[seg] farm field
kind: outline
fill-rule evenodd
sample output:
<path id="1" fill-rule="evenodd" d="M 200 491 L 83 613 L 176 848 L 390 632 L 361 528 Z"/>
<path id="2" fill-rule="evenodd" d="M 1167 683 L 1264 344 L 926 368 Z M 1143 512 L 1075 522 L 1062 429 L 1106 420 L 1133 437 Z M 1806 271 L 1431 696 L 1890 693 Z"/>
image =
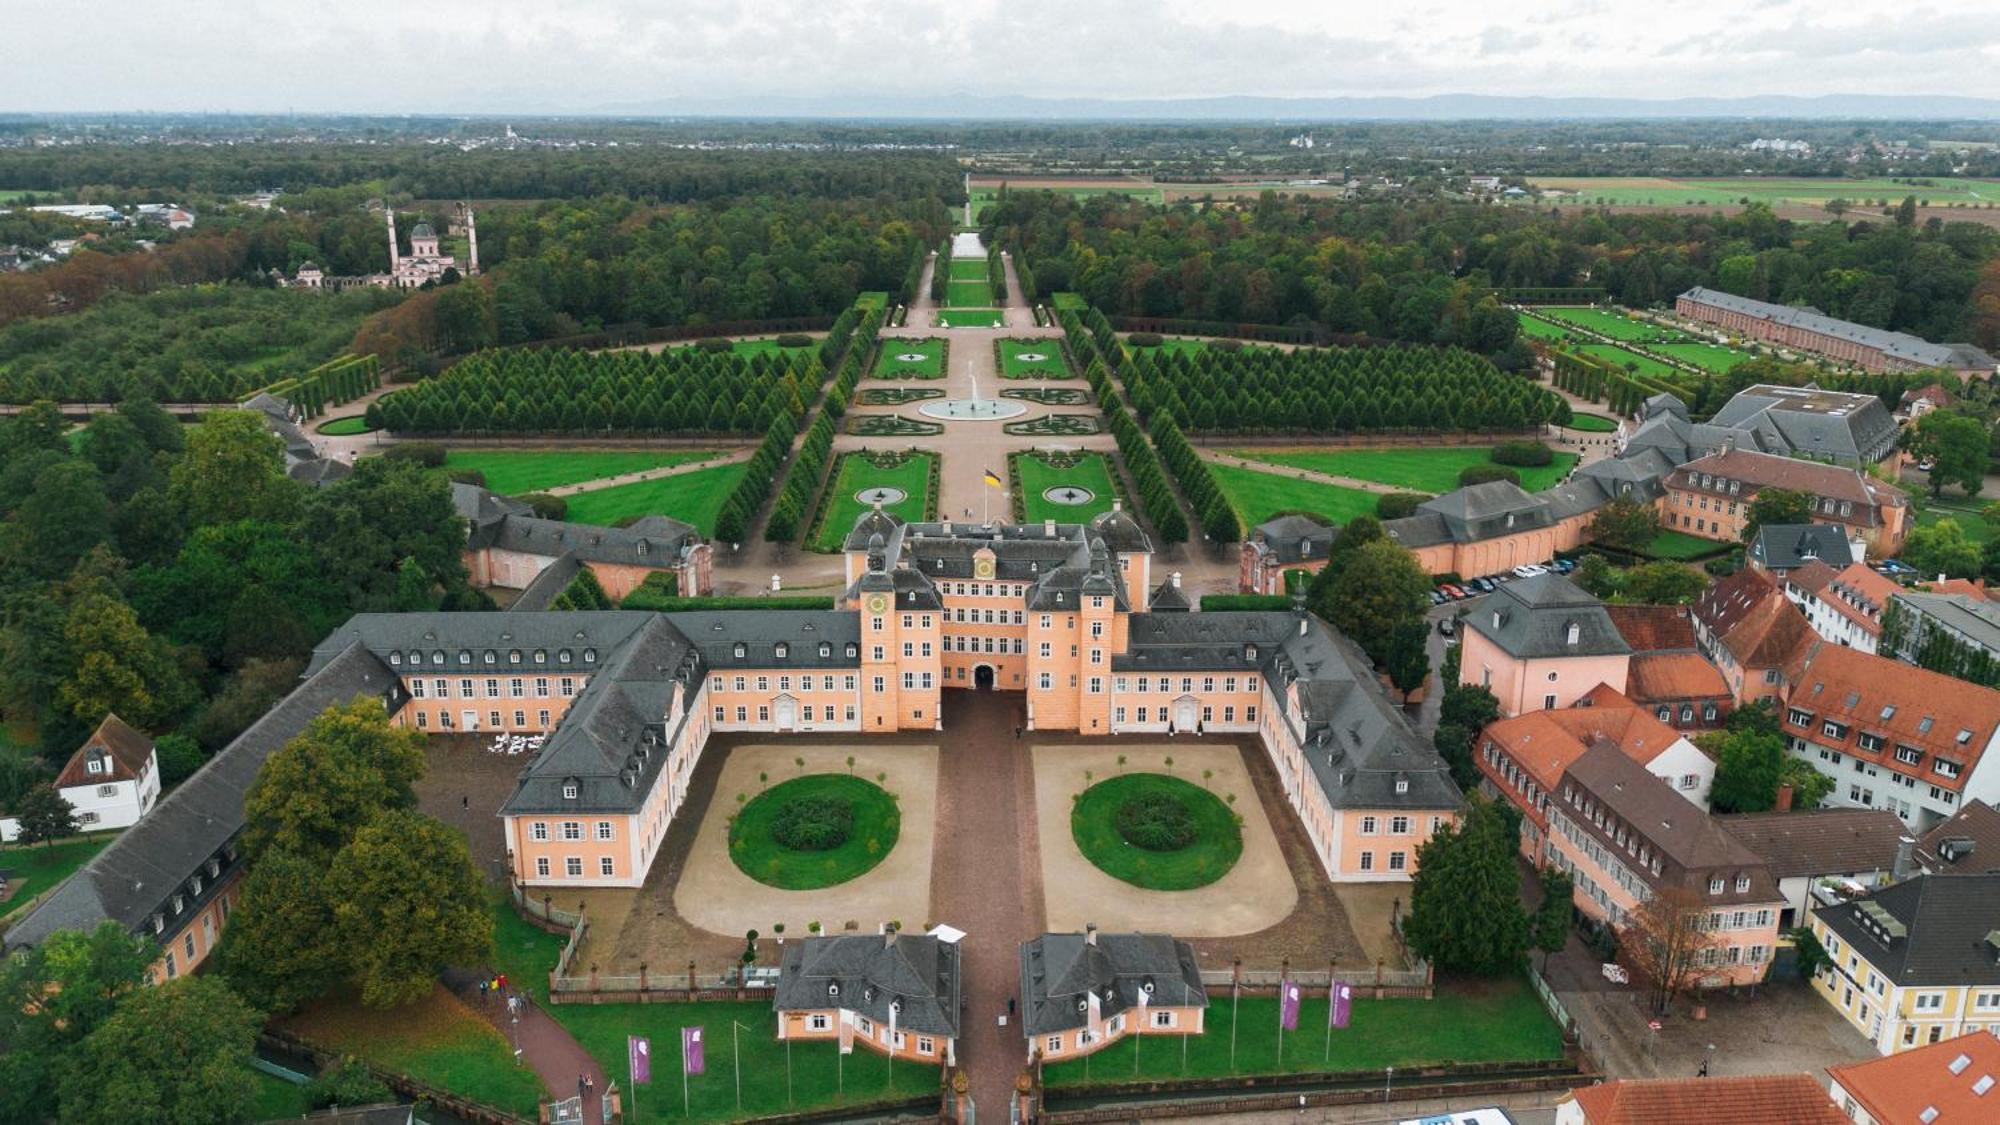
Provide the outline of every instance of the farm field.
<path id="1" fill-rule="evenodd" d="M 1104 195 L 1118 195 L 1138 199 L 1151 204 L 1161 204 L 1166 200 L 1162 187 L 1148 184 L 1109 180 L 1057 180 L 1049 181 L 996 179 L 973 183 L 970 196 L 974 217 L 977 218 L 982 208 L 997 202 L 1003 183 L 1009 192 L 1046 191 L 1078 200 Z"/>
<path id="2" fill-rule="evenodd" d="M 1072 377 L 1063 358 L 1060 342 L 1052 339 L 1036 340 L 1003 339 L 998 341 L 1002 377 L 1016 379 L 1066 379 Z"/>
<path id="3" fill-rule="evenodd" d="M 721 508 L 748 467 L 743 461 L 651 480 L 584 492 L 568 497 L 568 520 L 580 523 L 611 525 L 623 518 L 657 514 L 666 515 L 696 527 L 704 537 L 712 536 Z"/>
<path id="4" fill-rule="evenodd" d="M 857 496 L 865 489 L 884 487 L 902 490 L 903 500 L 883 504 L 883 510 L 912 523 L 930 518 L 930 483 L 934 455 L 920 452 L 901 453 L 860 450 L 841 455 L 827 489 L 826 510 L 813 540 L 805 546 L 811 550 L 836 553 L 859 517 L 873 506 L 872 502 L 865 503 Z M 878 458 L 885 462 L 892 457 L 898 459 L 895 464 L 878 463 Z"/>
<path id="5" fill-rule="evenodd" d="M 1603 344 L 1573 344 L 1574 350 L 1609 362 L 1618 368 L 1632 370 L 1641 377 L 1672 378 L 1680 374 L 1679 369 L 1654 358 L 1613 345 Z"/>
<path id="6" fill-rule="evenodd" d="M 446 470 L 474 470 L 484 474 L 487 489 L 505 495 L 517 495 L 700 460 L 717 455 L 710 450 L 644 451 L 594 451 L 452 450 L 447 453 Z"/>
<path id="7" fill-rule="evenodd" d="M 1576 198 L 1561 201 L 1576 204 L 1640 205 L 1737 204 L 1747 198 L 1753 202 L 1817 206 L 1835 198 L 1857 201 L 1872 199 L 1900 200 L 1909 194 L 1933 204 L 1958 202 L 1981 204 L 2000 201 L 2000 180 L 1940 179 L 1921 185 L 1899 182 L 1889 178 L 1850 179 L 1787 177 L 1733 177 L 1706 179 L 1676 179 L 1649 177 L 1534 177 L 1528 182 L 1535 187 L 1577 192 Z M 1536 200 L 1544 206 L 1551 200 Z"/>
<path id="8" fill-rule="evenodd" d="M 947 348 L 946 342 L 943 338 L 896 339 L 885 341 L 879 351 L 872 376 L 879 379 L 937 379 L 944 377 Z"/>
<path id="9" fill-rule="evenodd" d="M 1315 512 L 1333 523 L 1344 524 L 1355 516 L 1375 513 L 1377 494 L 1357 489 L 1325 484 L 1223 464 L 1210 463 L 1210 471 L 1247 526 L 1253 527 L 1279 512 L 1296 510 Z"/>
<path id="10" fill-rule="evenodd" d="M 1460 471 L 1473 466 L 1492 464 L 1490 448 L 1480 447 L 1427 448 L 1302 451 L 1231 450 L 1234 456 L 1327 474 L 1387 484 L 1412 491 L 1439 494 L 1457 488 Z M 1525 491 L 1538 491 L 1560 482 L 1579 458 L 1574 453 L 1556 453 L 1551 465 L 1534 467 L 1513 466 Z"/>
<path id="11" fill-rule="evenodd" d="M 1023 519 L 1030 524 L 1052 519 L 1064 522 L 1082 522 L 1110 510 L 1117 493 L 1106 458 L 1096 453 L 1082 453 L 1060 459 L 1075 462 L 1060 468 L 1032 450 L 1012 454 L 1015 476 L 1021 496 Z M 1044 493 L 1053 488 L 1072 486 L 1090 490 L 1092 498 L 1083 504 L 1064 504 L 1045 498 Z"/>

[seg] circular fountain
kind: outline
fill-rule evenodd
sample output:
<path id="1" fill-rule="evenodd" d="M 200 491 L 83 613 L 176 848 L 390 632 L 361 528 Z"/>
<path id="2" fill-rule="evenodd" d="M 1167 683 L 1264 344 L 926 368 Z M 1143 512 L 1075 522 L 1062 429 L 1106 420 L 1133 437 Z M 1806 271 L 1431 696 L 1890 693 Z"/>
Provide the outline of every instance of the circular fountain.
<path id="1" fill-rule="evenodd" d="M 1042 493 L 1044 500 L 1054 504 L 1068 506 L 1081 506 L 1090 504 L 1096 497 L 1094 490 L 1074 485 L 1061 485 L 1048 488 Z"/>
<path id="2" fill-rule="evenodd" d="M 919 413 L 925 417 L 940 420 L 971 421 L 991 421 L 1013 418 L 1025 413 L 1028 408 L 1026 404 L 1015 400 L 991 400 L 980 397 L 977 378 L 970 374 L 971 363 L 967 362 L 967 376 L 972 386 L 972 396 L 967 398 L 932 400 L 919 407 Z"/>
<path id="3" fill-rule="evenodd" d="M 864 505 L 875 507 L 887 507 L 903 502 L 909 494 L 903 489 L 887 486 L 877 486 L 862 489 L 855 494 L 855 499 Z"/>

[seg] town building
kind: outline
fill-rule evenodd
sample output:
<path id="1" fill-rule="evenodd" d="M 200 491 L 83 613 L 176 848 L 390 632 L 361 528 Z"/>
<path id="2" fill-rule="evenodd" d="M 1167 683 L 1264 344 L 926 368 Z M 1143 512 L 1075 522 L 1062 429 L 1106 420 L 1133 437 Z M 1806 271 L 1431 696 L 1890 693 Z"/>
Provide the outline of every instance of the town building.
<path id="1" fill-rule="evenodd" d="M 1814 1077 L 1802 1073 L 1753 1076 L 1617 1080 L 1575 1089 L 1556 1106 L 1555 1125 L 1800 1125 L 1849 1125 Z"/>
<path id="2" fill-rule="evenodd" d="M 1194 613 L 1170 581 L 1151 585 L 1151 543 L 1129 516 L 1115 509 L 1083 525 L 908 524 L 879 512 L 864 514 L 848 544 L 850 583 L 831 610 L 478 612 L 359 614 L 316 647 L 301 685 L 5 935 L 10 948 L 108 920 L 162 941 L 161 978 L 192 970 L 208 955 L 241 871 L 242 798 L 265 759 L 331 704 L 379 699 L 393 723 L 429 733 L 498 732 L 547 736 L 499 812 L 512 878 L 533 888 L 640 886 L 687 800 L 694 768 L 714 731 L 815 734 L 940 730 L 943 687 L 1023 692 L 1032 729 L 1106 735 L 1210 732 L 1258 741 L 1330 880 L 1408 881 L 1422 841 L 1457 817 L 1462 800 L 1447 766 L 1388 696 L 1360 648 L 1305 611 Z"/>
<path id="3" fill-rule="evenodd" d="M 1570 763 L 1548 803 L 1547 864 L 1572 875 L 1576 907 L 1586 917 L 1617 932 L 1630 928 L 1634 914 L 1657 896 L 1671 891 L 1708 910 L 1705 945 L 1695 954 L 1696 988 L 1750 985 L 1763 980 L 1776 953 L 1783 898 L 1769 866 L 1675 788 L 1614 745 L 1599 742 Z"/>
<path id="4" fill-rule="evenodd" d="M 1789 793 L 1783 793 L 1778 811 L 1717 816 L 1717 822 L 1770 868 L 1785 903 L 1779 922 L 1780 930 L 1790 930 L 1805 917 L 1815 885 L 1825 879 L 1843 886 L 1872 887 L 1886 883 L 1895 872 L 1898 855 L 1908 841 L 1906 826 L 1894 815 L 1883 810 L 1848 808 L 1794 810 L 1789 807 Z"/>
<path id="5" fill-rule="evenodd" d="M 1484 686 L 1496 695 L 1502 715 L 1511 716 L 1534 710 L 1570 707 L 1601 683 L 1623 693 L 1632 651 L 1600 601 L 1560 575 L 1547 574 L 1507 583 L 1477 603 L 1463 620 L 1460 683 Z"/>
<path id="6" fill-rule="evenodd" d="M 1411 550 L 1428 573 L 1473 576 L 1501 573 L 1518 566 L 1549 561 L 1559 551 L 1573 550 L 1585 542 L 1589 524 L 1597 509 L 1607 503 L 1610 495 L 1593 478 L 1574 479 L 1570 482 L 1539 493 L 1527 493 L 1511 481 L 1492 481 L 1464 487 L 1423 502 L 1412 516 L 1383 522 L 1385 535 Z"/>
<path id="7" fill-rule="evenodd" d="M 1678 466 L 1730 448 L 1865 468 L 1894 456 L 1899 429 L 1894 418 L 1875 395 L 1829 391 L 1810 383 L 1802 387 L 1758 383 L 1736 394 L 1706 422 L 1693 422 L 1685 402 L 1668 392 L 1650 397 L 1642 406 L 1637 427 L 1620 429 L 1620 458 L 1628 458 L 1650 449 Z"/>
<path id="8" fill-rule="evenodd" d="M 1883 1054 L 1892 1054 L 1972 1032 L 2000 1029 L 2000 874 L 1922 874 L 1856 899 L 1818 907 L 1809 914 L 1808 925 L 1831 959 L 1832 968 L 1817 975 L 1811 985 Z"/>
<path id="9" fill-rule="evenodd" d="M 1877 1059 L 1828 1067 L 1831 1099 L 1855 1125 L 1952 1125 L 1994 1120 L 2000 1093 L 1994 1090 L 2000 1079 L 2000 1039 L 1990 1033 L 1969 1032 Z"/>
<path id="10" fill-rule="evenodd" d="M 1291 514 L 1275 517 L 1257 526 L 1245 540 L 1239 558 L 1239 588 L 1242 592 L 1271 595 L 1290 593 L 1290 585 L 1310 577 L 1324 565 L 1338 529 L 1303 515 Z M 1291 578 L 1295 572 L 1302 577 Z"/>
<path id="11" fill-rule="evenodd" d="M 1792 307 L 1743 297 L 1697 286 L 1677 296 L 1674 312 L 1681 317 L 1721 327 L 1733 334 L 1823 356 L 1871 371 L 1901 371 L 1937 368 L 1953 371 L 1962 378 L 1992 376 L 2000 362 L 1969 343 L 1936 344 L 1911 335 L 1836 319 L 1810 307 Z"/>
<path id="12" fill-rule="evenodd" d="M 1892 598 L 1901 593 L 1901 586 L 1861 562 L 1853 563 L 1837 572 L 1825 562 L 1816 560 L 1791 572 L 1782 582 L 1785 596 L 1799 606 L 1815 634 L 1827 640 L 1868 653 L 1876 653 L 1883 628 L 1883 615 Z"/>
<path id="13" fill-rule="evenodd" d="M 1661 521 L 1665 528 L 1704 538 L 1730 542 L 1740 541 L 1748 524 L 1751 505 L 1763 489 L 1774 488 L 1804 493 L 1811 497 L 1811 522 L 1837 526 L 1845 536 L 1862 540 L 1875 557 L 1892 557 L 1900 551 L 1910 517 L 1907 494 L 1852 468 L 1781 455 L 1728 448 L 1683 464 L 1666 478 Z"/>
<path id="14" fill-rule="evenodd" d="M 1913 852 L 1913 862 L 1925 872 L 2000 872 L 2000 810 L 1987 801 L 1974 799 L 1964 802 L 1952 816 L 1940 822 L 1919 838 Z"/>
<path id="15" fill-rule="evenodd" d="M 779 1041 L 837 1040 L 844 1049 L 856 1042 L 887 1056 L 949 1066 L 956 1063 L 956 1043 L 961 1029 L 963 985 L 960 933 L 941 926 L 927 934 L 902 936 L 892 924 L 881 933 L 807 937 L 785 944 L 773 997 Z"/>
<path id="16" fill-rule="evenodd" d="M 1958 397 L 1939 383 L 1934 383 L 1904 392 L 1899 402 L 1899 413 L 1909 421 L 1916 421 L 1932 411 L 1949 407 L 1958 402 Z"/>
<path id="17" fill-rule="evenodd" d="M 1633 652 L 1627 668 L 1626 697 L 1653 712 L 1660 721 L 1682 731 L 1696 732 L 1717 729 L 1725 723 L 1735 701 L 1727 679 L 1702 653 L 1695 633 L 1691 610 L 1686 606 L 1608 605 L 1604 609 Z"/>
<path id="18" fill-rule="evenodd" d="M 459 481 L 452 485 L 453 503 L 469 529 L 464 558 L 472 586 L 522 590 L 517 609 L 544 609 L 586 569 L 613 602 L 621 600 L 656 572 L 673 574 L 677 594 L 702 597 L 712 590 L 713 548 L 691 526 L 661 515 L 647 516 L 625 527 L 613 528 L 537 517 L 529 504 Z"/>
<path id="19" fill-rule="evenodd" d="M 1059 1061 L 1091 1054 L 1129 1035 L 1190 1035 L 1202 1033 L 1208 998 L 1191 944 L 1161 933 L 1099 933 L 1094 925 L 1080 933 L 1046 933 L 1020 945 L 1021 1028 L 1030 1060 Z"/>
<path id="20" fill-rule="evenodd" d="M 1754 568 L 1747 567 L 1705 589 L 1693 602 L 1691 619 L 1699 646 L 1721 673 L 1739 707 L 1767 699 L 1775 701 L 1783 694 L 1786 667 L 1814 635 L 1802 611 L 1789 600 L 1769 576 Z"/>
<path id="21" fill-rule="evenodd" d="M 59 796 L 73 808 L 78 828 L 87 832 L 130 827 L 151 811 L 161 792 L 161 777 L 152 740 L 109 713 L 65 764 L 53 783 Z M 0 816 L 0 842 L 13 842 L 19 835 L 19 824 L 15 818 Z"/>
<path id="22" fill-rule="evenodd" d="M 1858 539 L 1850 540 L 1843 528 L 1830 524 L 1808 523 L 1804 524 L 1762 524 L 1746 551 L 1746 562 L 1781 581 L 1794 571 L 1813 561 L 1822 562 L 1837 572 L 1865 558 L 1866 543 Z"/>
<path id="23" fill-rule="evenodd" d="M 1981 595 L 1958 592 L 1922 592 L 1897 590 L 1890 601 L 1883 633 L 1884 653 L 1909 663 L 1969 672 L 1980 666 L 2000 665 L 2000 606 Z"/>
<path id="24" fill-rule="evenodd" d="M 1888 809 L 1919 833 L 1951 815 L 1964 799 L 1994 800 L 2000 793 L 2000 771 L 1987 763 L 2000 739 L 2000 692 L 1816 639 L 1804 648 L 1785 675 L 1789 686 L 1780 710 L 1780 728 L 1791 754 L 1815 767 L 1836 784 L 1826 799 L 1828 805 Z"/>
<path id="25" fill-rule="evenodd" d="M 1571 708 L 1536 710 L 1490 723 L 1481 735 L 1476 764 L 1482 776 L 1481 788 L 1488 796 L 1503 798 L 1521 810 L 1520 851 L 1537 868 L 1548 862 L 1550 800 L 1570 766 L 1595 746 L 1611 746 L 1652 773 L 1698 807 L 1706 810 L 1716 764 L 1688 739 L 1606 685 L 1599 685 Z"/>

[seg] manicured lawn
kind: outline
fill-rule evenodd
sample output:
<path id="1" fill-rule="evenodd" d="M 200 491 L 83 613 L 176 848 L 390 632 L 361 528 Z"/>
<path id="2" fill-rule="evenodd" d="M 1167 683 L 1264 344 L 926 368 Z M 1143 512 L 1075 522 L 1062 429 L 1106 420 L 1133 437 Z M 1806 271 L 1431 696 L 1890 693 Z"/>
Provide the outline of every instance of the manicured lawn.
<path id="1" fill-rule="evenodd" d="M 1593 308 L 1550 307 L 1537 309 L 1538 313 L 1548 319 L 1581 327 L 1613 340 L 1636 341 L 1654 338 L 1661 334 L 1661 329 L 1614 312 Z"/>
<path id="2" fill-rule="evenodd" d="M 451 450 L 447 455 L 446 468 L 481 471 L 490 490 L 505 495 L 517 495 L 696 461 L 716 456 L 711 450 L 646 451 Z"/>
<path id="3" fill-rule="evenodd" d="M 317 428 L 318 432 L 331 436 L 353 436 L 373 432 L 372 428 L 367 424 L 365 415 L 351 415 L 343 417 L 331 419 L 320 424 Z"/>
<path id="4" fill-rule="evenodd" d="M 1735 366 L 1754 358 L 1747 353 L 1721 345 L 1697 342 L 1653 344 L 1652 350 L 1716 374 L 1726 373 Z"/>
<path id="5" fill-rule="evenodd" d="M 889 302 L 889 294 L 885 291 L 864 291 L 857 295 L 855 302 L 856 307 L 865 310 L 877 310 L 886 308 Z"/>
<path id="6" fill-rule="evenodd" d="M 58 841 L 50 845 L 12 845 L 0 849 L 0 870 L 12 871 L 12 878 L 23 881 L 12 896 L 0 903 L 0 916 L 22 908 L 37 896 L 61 883 L 117 837 L 116 831 Z"/>
<path id="7" fill-rule="evenodd" d="M 1210 469 L 1217 482 L 1248 526 L 1255 526 L 1278 512 L 1296 510 L 1313 512 L 1336 524 L 1344 524 L 1355 516 L 1375 513 L 1377 495 L 1366 491 L 1315 482 L 1211 462 Z"/>
<path id="8" fill-rule="evenodd" d="M 1058 469 L 1041 455 L 1029 452 L 1013 454 L 1014 466 L 1023 504 L 1024 519 L 1031 524 L 1052 518 L 1062 522 L 1082 522 L 1111 509 L 1116 493 L 1108 465 L 1102 454 L 1082 453 L 1062 459 L 1074 463 Z M 1046 499 L 1043 493 L 1055 487 L 1078 487 L 1090 490 L 1094 495 L 1086 504 L 1064 504 Z"/>
<path id="9" fill-rule="evenodd" d="M 1128 337 L 1124 344 L 1127 353 L 1133 355 L 1144 353 L 1157 357 L 1176 354 L 1191 354 L 1201 352 L 1206 346 L 1206 341 L 1198 338 L 1185 338 L 1172 337 L 1164 339 L 1160 345 L 1148 347 L 1138 347 L 1131 344 Z"/>
<path id="10" fill-rule="evenodd" d="M 946 327 L 970 327 L 993 328 L 1003 327 L 1004 315 L 1000 310 L 993 308 L 947 308 L 938 311 L 939 325 Z"/>
<path id="11" fill-rule="evenodd" d="M 1236 456 L 1333 475 L 1387 484 L 1414 491 L 1438 494 L 1457 488 L 1459 473 L 1470 466 L 1491 464 L 1490 449 L 1479 447 L 1435 447 L 1399 449 L 1365 449 L 1301 452 L 1268 452 L 1254 449 L 1232 451 Z M 1550 465 L 1535 467 L 1511 466 L 1520 476 L 1523 489 L 1533 492 L 1557 484 L 1579 458 L 1573 453 L 1556 453 Z"/>
<path id="12" fill-rule="evenodd" d="M 1063 357 L 1060 342 L 1052 339 L 1038 340 L 1001 339 L 998 343 L 1002 376 L 1008 378 L 1021 378 L 1065 379 L 1071 376 Z M 1027 356 L 1041 357 L 1031 359 Z"/>
<path id="13" fill-rule="evenodd" d="M 735 462 L 667 477 L 584 492 L 568 497 L 568 518 L 571 522 L 610 525 L 624 517 L 662 514 L 695 526 L 704 537 L 712 535 L 720 510 L 748 467 L 746 462 Z"/>
<path id="14" fill-rule="evenodd" d="M 379 1067 L 403 1073 L 440 1088 L 532 1118 L 546 1090 L 533 1071 L 515 1063 L 508 1039 L 463 1001 L 439 985 L 428 997 L 398 1009 L 376 1010 L 363 1007 L 356 998 L 323 999 L 297 1015 L 280 1020 L 281 1026 L 327 1049 L 363 1058 Z"/>
<path id="15" fill-rule="evenodd" d="M 891 852 L 900 834 L 900 816 L 894 796 L 871 781 L 846 774 L 812 774 L 783 781 L 752 797 L 732 818 L 729 837 L 730 856 L 740 870 L 765 885 L 787 890 L 812 890 L 842 884 L 874 868 Z M 845 830 L 834 833 L 839 843 L 825 848 L 791 846 L 781 836 L 786 819 L 802 816 L 820 823 L 831 819 L 829 812 L 845 808 Z M 812 814 L 800 813 L 805 805 L 820 806 Z"/>
<path id="16" fill-rule="evenodd" d="M 950 261 L 948 279 L 953 282 L 972 281 L 983 283 L 988 282 L 989 274 L 988 261 L 983 258 L 954 258 Z"/>
<path id="17" fill-rule="evenodd" d="M 1052 307 L 1058 311 L 1083 311 L 1089 307 L 1088 302 L 1077 293 L 1069 291 L 1060 291 L 1052 294 L 1050 300 Z"/>
<path id="18" fill-rule="evenodd" d="M 946 341 L 941 338 L 923 338 L 919 339 L 891 339 L 883 341 L 873 372 L 875 379 L 936 379 L 944 377 L 947 351 Z"/>
<path id="19" fill-rule="evenodd" d="M 1615 420 L 1598 415 L 1583 413 L 1574 413 L 1567 429 L 1589 433 L 1611 433 L 1616 431 L 1618 424 Z"/>
<path id="20" fill-rule="evenodd" d="M 788 355 L 809 354 L 815 352 L 819 345 L 819 338 L 815 337 L 812 343 L 804 347 L 794 348 L 782 347 L 773 339 L 734 340 L 731 349 L 733 354 L 747 358 L 767 354 Z M 679 345 L 667 350 L 680 351 L 690 350 L 698 345 Z"/>
<path id="21" fill-rule="evenodd" d="M 1524 980 L 1475 981 L 1463 988 L 1440 986 L 1434 999 L 1371 999 L 1357 987 L 1348 1028 L 1328 1031 L 1328 1001 L 1324 989 L 1311 989 L 1303 1000 L 1296 1030 L 1283 1035 L 1283 1059 L 1278 1058 L 1278 1000 L 1274 997 L 1246 997 L 1232 1004 L 1225 988 L 1211 989 L 1202 1035 L 1189 1038 L 1184 1068 L 1180 1036 L 1146 1036 L 1137 1050 L 1141 1078 L 1338 1071 L 1377 1071 L 1449 1063 L 1540 1061 L 1562 1057 L 1561 1033 Z M 1050 1088 L 1133 1081 L 1135 1042 L 1127 1037 L 1082 1060 L 1046 1063 L 1044 1078 Z M 1236 1024 L 1233 1068 L 1231 1064 L 1232 1024 Z"/>
<path id="22" fill-rule="evenodd" d="M 492 912 L 495 925 L 495 969 L 507 976 L 510 986 L 533 997 L 539 1002 L 546 1003 L 548 992 L 548 975 L 555 966 L 565 942 L 564 938 L 541 929 L 524 919 L 514 907 L 508 893 L 501 889 L 494 895 Z"/>
<path id="23" fill-rule="evenodd" d="M 858 1044 L 850 1055 L 840 1056 L 836 1041 L 794 1042 L 790 1047 L 776 1039 L 776 1018 L 768 1000 L 760 1001 L 644 1004 L 559 1004 L 548 1009 L 622 1087 L 627 1070 L 627 1035 L 648 1039 L 654 1056 L 653 1081 L 637 1089 L 637 1113 L 629 1096 L 627 1121 L 736 1121 L 810 1108 L 865 1104 L 895 1098 L 935 1096 L 939 1083 L 938 1068 L 901 1058 L 892 1067 L 886 1057 Z M 705 1072 L 687 1079 L 689 1114 L 684 1116 L 679 1054 L 683 1027 L 701 1027 L 705 1046 Z M 740 1075 L 741 1104 L 736 1100 Z"/>
<path id="24" fill-rule="evenodd" d="M 1675 531 L 1660 531 L 1641 553 L 1654 559 L 1677 560 L 1703 558 L 1728 551 L 1734 544 L 1717 540 L 1703 538 Z"/>
<path id="25" fill-rule="evenodd" d="M 1558 340 L 1572 337 L 1574 333 L 1564 326 L 1553 324 L 1541 319 L 1523 314 L 1517 314 L 1517 321 L 1521 334 L 1534 339 L 1549 340 Z"/>
<path id="26" fill-rule="evenodd" d="M 881 487 L 901 489 L 905 498 L 893 504 L 884 504 L 882 509 L 913 523 L 930 518 L 929 491 L 932 455 L 927 453 L 876 453 L 857 451 L 841 455 L 825 500 L 827 512 L 809 549 L 824 552 L 836 552 L 861 515 L 874 505 L 857 498 L 863 490 Z"/>
<path id="27" fill-rule="evenodd" d="M 286 1081 L 257 1070 L 254 1074 L 256 1082 L 256 1096 L 252 1106 L 252 1117 L 258 1121 L 272 1121 L 297 1118 L 309 1111 L 303 1086 Z"/>
<path id="28" fill-rule="evenodd" d="M 1072 837 L 1085 857 L 1101 870 L 1131 885 L 1153 890 L 1174 891 L 1206 886 L 1226 874 L 1241 855 L 1242 840 L 1235 813 L 1215 794 L 1184 779 L 1161 774 L 1133 773 L 1106 779 L 1086 789 L 1071 809 Z M 1156 850 L 1136 842 L 1124 822 L 1137 806 L 1147 801 L 1178 810 L 1189 837 L 1181 846 Z"/>
<path id="29" fill-rule="evenodd" d="M 1994 534 L 1994 529 L 1978 511 L 1940 506 L 1933 503 L 1926 506 L 1917 516 L 1917 526 L 1929 526 L 1948 519 L 1957 524 L 1968 540 L 1983 546 Z"/>
<path id="30" fill-rule="evenodd" d="M 981 277 L 977 280 L 953 280 L 948 283 L 946 304 L 952 308 L 989 308 L 996 303 L 990 286 L 984 277 L 984 262 L 980 266 Z"/>
<path id="31" fill-rule="evenodd" d="M 1675 367 L 1650 357 L 1615 345 L 1601 344 L 1579 344 L 1573 346 L 1576 351 L 1607 361 L 1621 371 L 1630 371 L 1642 377 L 1673 378 L 1681 373 Z"/>

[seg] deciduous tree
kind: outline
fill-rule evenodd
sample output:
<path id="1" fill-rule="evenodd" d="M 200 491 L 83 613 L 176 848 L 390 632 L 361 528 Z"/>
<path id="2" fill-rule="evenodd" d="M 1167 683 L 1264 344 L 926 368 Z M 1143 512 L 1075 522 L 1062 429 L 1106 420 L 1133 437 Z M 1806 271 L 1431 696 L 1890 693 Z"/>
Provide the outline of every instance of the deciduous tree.
<path id="1" fill-rule="evenodd" d="M 1632 551 L 1644 548 L 1656 537 L 1660 529 L 1659 515 L 1651 505 L 1628 499 L 1620 498 L 1613 500 L 1600 509 L 1590 525 L 1590 536 L 1593 541 L 1611 547 Z"/>
<path id="2" fill-rule="evenodd" d="M 1809 524 L 1813 499 L 1810 493 L 1788 489 L 1766 488 L 1759 491 L 1748 507 L 1742 537 L 1745 544 L 1753 541 L 1759 529 L 1765 525 Z"/>
<path id="3" fill-rule="evenodd" d="M 1716 936 L 1707 928 L 1708 906 L 1693 890 L 1678 886 L 1664 886 L 1627 916 L 1627 924 L 1620 932 L 1620 958 L 1647 980 L 1651 1007 L 1656 1014 L 1667 1014 L 1673 1001 L 1697 982 L 1704 951 L 1716 945 Z"/>
<path id="4" fill-rule="evenodd" d="M 15 804 L 13 812 L 19 823 L 18 839 L 23 845 L 43 844 L 47 846 L 77 833 L 79 826 L 74 808 L 57 790 L 52 783 L 44 782 L 28 789 Z"/>
<path id="5" fill-rule="evenodd" d="M 390 1007 L 427 995 L 440 971 L 448 966 L 478 963 L 492 953 L 493 927 L 481 879 L 461 833 L 434 819 L 408 810 L 383 812 L 361 830 L 335 860 L 330 876 L 336 924 L 331 937 L 348 951 L 348 974 L 368 1006 Z"/>
<path id="6" fill-rule="evenodd" d="M 117 1125 L 140 1120 L 168 1125 L 222 1125 L 250 1120 L 257 1087 L 250 1065 L 261 1017 L 224 983 L 214 977 L 186 976 L 124 996 L 111 1016 L 81 1040 L 62 1069 L 61 1120 L 82 1125 Z"/>

